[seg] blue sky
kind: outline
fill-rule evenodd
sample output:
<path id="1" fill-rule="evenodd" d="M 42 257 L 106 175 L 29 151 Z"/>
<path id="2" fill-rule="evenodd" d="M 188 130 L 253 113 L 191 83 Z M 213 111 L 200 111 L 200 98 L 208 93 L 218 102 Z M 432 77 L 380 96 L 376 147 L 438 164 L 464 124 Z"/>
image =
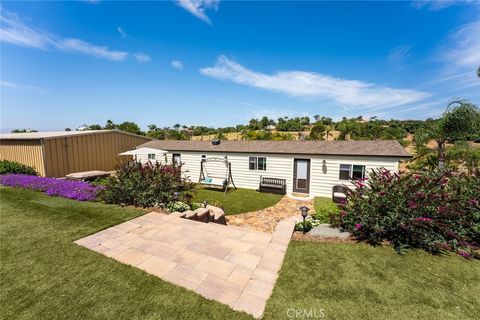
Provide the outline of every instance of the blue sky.
<path id="1" fill-rule="evenodd" d="M 58 2 L 2 2 L 0 34 L 1 46 L 1 129 L 30 128 L 41 130 L 62 130 L 66 127 L 75 128 L 83 124 L 130 121 L 138 122 L 145 130 L 147 125 L 171 126 L 176 123 L 215 126 L 235 125 L 253 117 L 308 116 L 319 114 L 339 119 L 344 116 L 378 116 L 382 118 L 417 119 L 439 116 L 452 98 L 464 98 L 480 105 L 480 80 L 474 75 L 480 63 L 480 1 L 348 2 L 249 2 L 184 0 L 155 2 L 66 1 Z"/>

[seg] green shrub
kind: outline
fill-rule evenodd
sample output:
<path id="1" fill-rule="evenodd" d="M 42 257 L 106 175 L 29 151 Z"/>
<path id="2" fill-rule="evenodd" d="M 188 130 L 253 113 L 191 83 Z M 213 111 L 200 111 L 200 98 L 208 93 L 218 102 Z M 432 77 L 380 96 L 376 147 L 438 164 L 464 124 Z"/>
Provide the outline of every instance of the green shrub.
<path id="1" fill-rule="evenodd" d="M 1 160 L 0 163 L 0 175 L 7 174 L 19 174 L 32 175 L 37 176 L 38 174 L 34 168 L 20 163 L 6 160 Z"/>
<path id="2" fill-rule="evenodd" d="M 193 211 L 199 208 L 203 208 L 204 205 L 201 203 L 197 202 L 193 202 L 190 206 Z"/>
<path id="3" fill-rule="evenodd" d="M 308 217 L 305 221 L 305 231 L 307 232 L 311 230 L 313 228 L 321 224 L 322 223 L 321 221 L 314 218 L 310 218 L 309 220 Z M 294 231 L 303 231 L 303 219 L 302 221 L 298 221 L 295 225 Z"/>
<path id="4" fill-rule="evenodd" d="M 132 205 L 144 207 L 151 207 L 169 203 L 173 201 L 182 201 L 190 204 L 195 189 L 194 185 L 182 177 L 181 166 L 177 166 L 173 167 L 156 163 L 148 163 L 144 165 L 138 162 L 132 161 L 118 166 L 115 174 L 107 179 L 105 191 L 103 193 L 103 198 L 106 203 L 111 203 L 123 205 Z"/>
<path id="5" fill-rule="evenodd" d="M 329 198 L 320 197 L 316 197 L 314 200 L 314 204 L 315 212 L 312 216 L 314 218 L 318 220 L 322 223 L 330 223 L 331 219 L 338 215 L 339 210 L 337 205 Z"/>
<path id="6" fill-rule="evenodd" d="M 348 202 L 344 204 L 335 224 L 349 230 L 359 239 L 376 245 L 386 241 L 391 242 L 400 253 L 409 248 L 420 248 L 433 253 L 441 253 L 447 251 L 452 251 L 466 258 L 480 258 L 479 250 L 480 244 L 480 176 L 477 169 L 472 175 L 465 174 L 457 175 L 450 173 L 429 172 L 420 174 L 405 174 L 401 176 L 384 169 L 372 171 L 367 182 L 363 180 L 357 181 L 355 189 L 348 192 L 347 196 Z"/>
<path id="7" fill-rule="evenodd" d="M 179 201 L 175 201 L 168 203 L 167 208 L 170 212 L 183 212 L 191 209 L 191 207 L 187 204 L 183 202 Z"/>

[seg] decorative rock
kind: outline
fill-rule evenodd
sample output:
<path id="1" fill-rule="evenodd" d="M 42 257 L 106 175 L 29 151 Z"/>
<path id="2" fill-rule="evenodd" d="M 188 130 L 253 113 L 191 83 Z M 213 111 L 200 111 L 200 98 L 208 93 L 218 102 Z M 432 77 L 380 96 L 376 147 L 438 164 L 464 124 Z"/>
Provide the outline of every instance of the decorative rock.
<path id="1" fill-rule="evenodd" d="M 210 222 L 215 222 L 215 216 L 219 217 L 222 215 L 224 215 L 224 213 L 223 209 L 213 206 L 209 205 L 205 208 L 209 210 L 210 214 Z"/>
<path id="2" fill-rule="evenodd" d="M 214 213 L 213 218 L 213 222 L 221 224 L 226 225 L 226 221 L 224 212 L 222 211 L 224 210 L 218 211 L 218 210 Z"/>
<path id="3" fill-rule="evenodd" d="M 185 216 L 188 211 L 183 212 L 179 212 L 175 211 L 177 212 L 172 212 L 170 215 L 174 217 L 182 218 L 185 217 Z"/>
<path id="4" fill-rule="evenodd" d="M 197 212 L 195 211 L 188 210 L 183 213 L 185 213 L 185 217 L 184 218 L 192 220 L 196 220 L 197 214 Z"/>
<path id="5" fill-rule="evenodd" d="M 337 238 L 344 239 L 349 238 L 350 234 L 349 232 L 343 231 L 337 228 L 333 228 L 330 224 L 321 224 L 313 228 L 307 234 L 311 236 L 322 238 Z"/>
<path id="6" fill-rule="evenodd" d="M 196 220 L 203 222 L 208 222 L 209 220 L 209 210 L 205 208 L 199 208 L 195 210 L 196 215 L 197 219 Z"/>

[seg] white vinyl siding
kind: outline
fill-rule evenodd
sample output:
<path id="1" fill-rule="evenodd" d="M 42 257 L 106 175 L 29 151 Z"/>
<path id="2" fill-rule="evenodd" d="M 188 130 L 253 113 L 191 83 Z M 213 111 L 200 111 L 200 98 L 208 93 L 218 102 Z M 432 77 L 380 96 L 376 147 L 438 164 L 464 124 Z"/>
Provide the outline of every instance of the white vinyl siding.
<path id="1" fill-rule="evenodd" d="M 136 155 L 136 160 L 142 163 L 147 163 L 148 161 L 152 162 L 165 163 L 165 159 L 166 155 L 162 154 L 158 153 L 160 154 L 150 154 Z M 135 156 L 132 158 L 135 159 Z"/>
<path id="2" fill-rule="evenodd" d="M 221 158 L 226 156 L 232 167 L 232 174 L 235 185 L 240 188 L 257 189 L 259 182 L 261 176 L 286 179 L 287 183 L 287 192 L 292 193 L 293 175 L 293 164 L 294 158 L 307 159 L 311 159 L 310 178 L 310 195 L 331 197 L 333 185 L 344 185 L 351 186 L 351 182 L 339 179 L 340 164 L 365 166 L 366 173 L 375 168 L 385 167 L 386 169 L 398 171 L 399 158 L 389 157 L 341 156 L 304 155 L 282 154 L 272 154 L 224 153 L 186 152 L 179 152 L 173 151 L 173 153 L 180 153 L 182 162 L 184 174 L 193 182 L 198 182 L 200 173 L 200 163 L 204 154 L 207 159 L 212 157 Z M 223 162 L 206 162 L 204 165 L 205 175 L 210 177 L 221 178 L 226 178 L 227 168 Z M 267 159 L 268 164 L 265 171 L 261 170 L 250 170 L 249 165 L 250 157 L 263 157 Z M 172 153 L 167 155 L 168 163 L 171 163 Z M 163 154 L 161 158 L 157 156 L 157 159 L 164 159 Z"/>

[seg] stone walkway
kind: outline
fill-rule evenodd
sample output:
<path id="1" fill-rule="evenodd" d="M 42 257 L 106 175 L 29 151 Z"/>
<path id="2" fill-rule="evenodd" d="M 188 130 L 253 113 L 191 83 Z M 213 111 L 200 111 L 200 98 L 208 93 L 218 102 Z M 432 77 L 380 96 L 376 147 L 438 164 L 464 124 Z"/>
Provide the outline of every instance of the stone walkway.
<path id="1" fill-rule="evenodd" d="M 226 217 L 228 225 L 234 225 L 253 229 L 265 232 L 272 233 L 280 221 L 286 218 L 295 217 L 299 220 L 301 220 L 300 212 L 299 208 L 302 206 L 306 206 L 310 208 L 310 212 L 314 212 L 313 200 L 297 200 L 285 196 L 275 205 L 267 208 L 252 212 L 234 215 Z"/>
<path id="2" fill-rule="evenodd" d="M 212 299 L 228 305 L 237 311 L 244 311 L 259 319 L 262 315 L 267 301 L 271 294 L 284 258 L 285 253 L 293 231 L 295 219 L 287 218 L 279 222 L 274 233 L 266 233 L 235 226 L 228 226 L 212 223 L 204 223 L 175 217 L 160 213 L 152 212 L 76 241 L 77 244 L 113 258 L 123 263 L 134 266 L 170 282 L 194 291 L 208 299 Z"/>

